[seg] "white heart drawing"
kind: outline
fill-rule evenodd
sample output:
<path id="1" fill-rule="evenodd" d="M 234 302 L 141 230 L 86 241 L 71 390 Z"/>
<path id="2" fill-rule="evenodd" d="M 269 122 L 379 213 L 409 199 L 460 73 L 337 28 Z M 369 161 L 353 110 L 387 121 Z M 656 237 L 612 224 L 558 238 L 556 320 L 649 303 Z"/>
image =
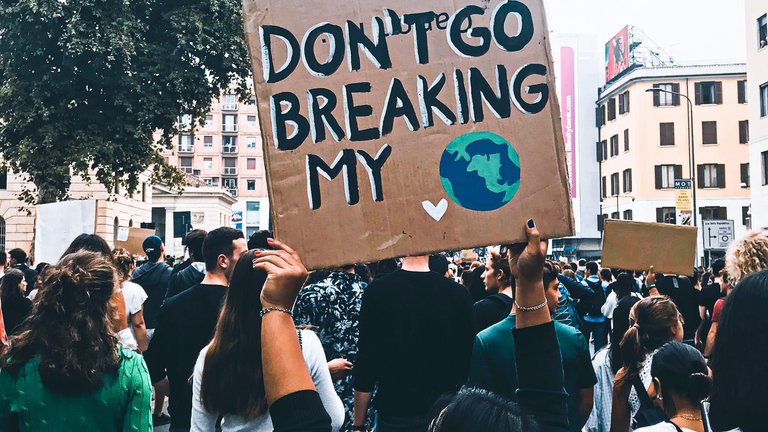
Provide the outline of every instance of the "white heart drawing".
<path id="1" fill-rule="evenodd" d="M 422 206 L 427 213 L 435 220 L 439 222 L 445 214 L 448 208 L 448 203 L 446 199 L 442 199 L 437 205 L 431 204 L 433 203 L 427 200 L 422 202 Z"/>

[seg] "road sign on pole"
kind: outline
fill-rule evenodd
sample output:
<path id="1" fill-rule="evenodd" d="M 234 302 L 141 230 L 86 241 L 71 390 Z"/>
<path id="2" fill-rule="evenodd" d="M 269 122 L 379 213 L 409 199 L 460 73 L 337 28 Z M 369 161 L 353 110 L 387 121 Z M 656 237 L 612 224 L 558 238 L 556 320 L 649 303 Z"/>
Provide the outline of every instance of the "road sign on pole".
<path id="1" fill-rule="evenodd" d="M 734 239 L 734 220 L 707 220 L 702 222 L 703 235 L 704 239 L 704 250 L 725 250 Z"/>

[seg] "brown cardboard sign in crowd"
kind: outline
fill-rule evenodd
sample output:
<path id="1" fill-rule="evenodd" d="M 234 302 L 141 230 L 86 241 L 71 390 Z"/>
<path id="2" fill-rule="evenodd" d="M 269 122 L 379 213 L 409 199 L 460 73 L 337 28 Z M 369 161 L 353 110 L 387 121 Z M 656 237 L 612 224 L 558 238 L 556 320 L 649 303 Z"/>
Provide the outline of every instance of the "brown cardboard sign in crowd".
<path id="1" fill-rule="evenodd" d="M 244 0 L 245 27 L 252 61 L 262 129 L 268 184 L 276 235 L 298 249 L 309 268 L 321 268 L 356 262 L 521 241 L 525 220 L 533 216 L 546 237 L 571 236 L 573 228 L 562 137 L 547 30 L 542 0 L 511 1 L 491 0 L 449 2 L 434 0 Z"/>

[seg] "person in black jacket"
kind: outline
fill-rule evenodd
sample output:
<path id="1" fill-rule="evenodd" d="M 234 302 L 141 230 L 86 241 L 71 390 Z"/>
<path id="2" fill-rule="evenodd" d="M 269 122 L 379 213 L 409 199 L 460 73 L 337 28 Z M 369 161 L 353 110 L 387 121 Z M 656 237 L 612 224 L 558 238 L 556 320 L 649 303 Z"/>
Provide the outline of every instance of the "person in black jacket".
<path id="1" fill-rule="evenodd" d="M 144 316 L 146 324 L 148 337 L 151 340 L 157 321 L 157 315 L 166 295 L 170 280 L 172 269 L 165 261 L 165 249 L 162 240 L 154 235 L 150 235 L 144 241 L 142 246 L 148 260 L 134 271 L 132 281 L 142 287 L 146 293 L 148 297 L 144 305 Z"/>
<path id="2" fill-rule="evenodd" d="M 23 249 L 15 248 L 8 252 L 10 268 L 19 269 L 23 274 L 27 285 L 26 287 L 25 296 L 29 294 L 35 287 L 36 272 L 27 265 L 27 254 Z"/>
<path id="3" fill-rule="evenodd" d="M 205 265 L 202 252 L 203 242 L 207 233 L 205 230 L 198 229 L 189 232 L 186 237 L 186 246 L 189 253 L 189 259 L 183 263 L 175 266 L 172 272 L 170 282 L 166 296 L 166 300 L 201 282 L 205 275 Z"/>

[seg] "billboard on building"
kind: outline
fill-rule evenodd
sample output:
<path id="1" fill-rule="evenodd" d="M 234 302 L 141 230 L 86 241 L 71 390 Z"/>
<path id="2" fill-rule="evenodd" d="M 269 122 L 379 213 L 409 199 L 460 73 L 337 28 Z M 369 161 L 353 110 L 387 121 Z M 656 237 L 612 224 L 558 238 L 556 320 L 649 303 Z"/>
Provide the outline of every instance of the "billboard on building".
<path id="1" fill-rule="evenodd" d="M 570 198 L 577 198 L 576 178 L 577 148 L 577 124 L 576 113 L 577 109 L 576 98 L 576 75 L 575 52 L 573 47 L 563 46 L 560 51 L 560 99 L 562 130 L 563 130 L 567 168 L 569 174 Z"/>
<path id="2" fill-rule="evenodd" d="M 629 58 L 630 57 L 629 26 L 626 26 L 606 44 L 605 51 L 606 77 L 606 82 L 610 81 L 627 69 L 630 65 Z"/>

